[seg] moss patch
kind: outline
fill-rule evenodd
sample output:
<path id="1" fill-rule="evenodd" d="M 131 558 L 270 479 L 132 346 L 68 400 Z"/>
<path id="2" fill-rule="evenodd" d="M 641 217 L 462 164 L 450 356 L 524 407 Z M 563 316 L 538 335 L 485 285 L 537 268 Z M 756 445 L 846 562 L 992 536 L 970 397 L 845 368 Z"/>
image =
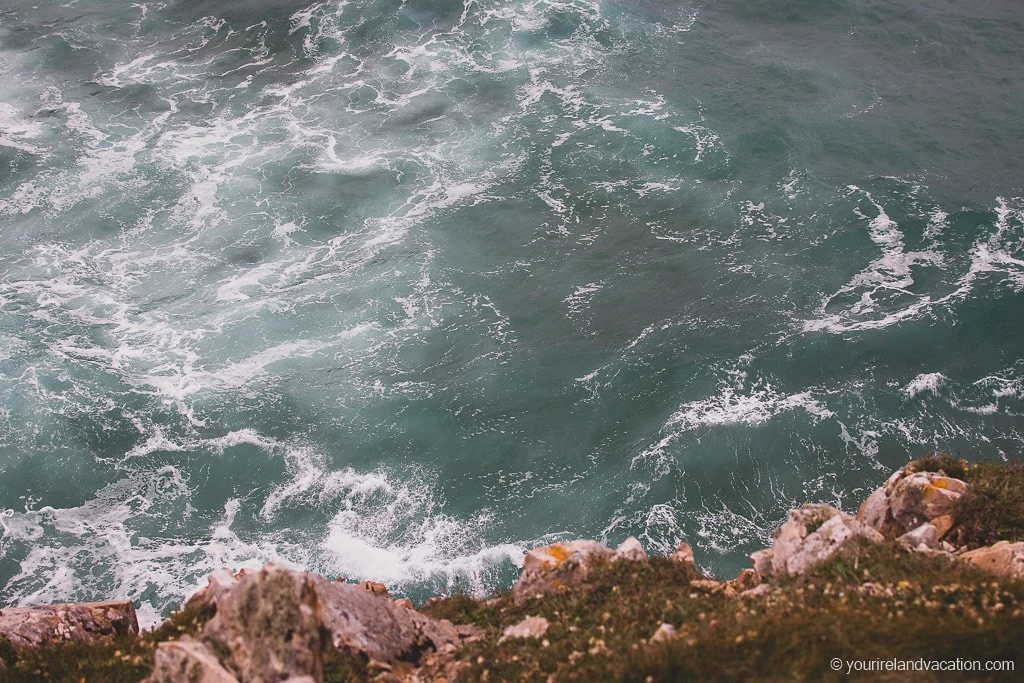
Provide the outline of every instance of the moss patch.
<path id="1" fill-rule="evenodd" d="M 935 472 L 944 474 L 950 477 L 968 481 L 970 476 L 971 465 L 964 459 L 956 458 L 946 453 L 932 453 L 908 464 L 903 468 L 907 473 L 926 472 Z"/>

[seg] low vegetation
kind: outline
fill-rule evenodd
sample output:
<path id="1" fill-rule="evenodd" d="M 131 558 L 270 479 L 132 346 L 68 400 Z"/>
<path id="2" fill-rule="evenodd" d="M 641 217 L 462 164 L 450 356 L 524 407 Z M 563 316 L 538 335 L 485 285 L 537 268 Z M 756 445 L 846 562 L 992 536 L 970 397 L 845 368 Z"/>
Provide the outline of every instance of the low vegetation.
<path id="1" fill-rule="evenodd" d="M 540 599 L 517 609 L 506 596 L 488 605 L 457 596 L 426 608 L 431 615 L 461 618 L 487 628 L 488 637 L 462 651 L 462 680 L 595 680 L 599 681 L 764 680 L 840 680 L 848 675 L 831 670 L 831 659 L 1010 659 L 1016 659 L 1024 642 L 1024 581 L 997 583 L 988 575 L 945 559 L 909 553 L 890 543 L 871 546 L 857 542 L 806 577 L 773 585 L 762 595 L 745 595 L 701 582 L 692 585 L 671 562 L 657 558 L 644 565 L 613 563 L 597 567 L 590 585 L 578 592 Z M 543 639 L 500 641 L 502 630 L 528 616 L 544 616 L 552 624 Z M 671 624 L 677 635 L 666 642 L 649 642 L 661 623 Z M 1012 676 L 994 673 L 990 680 L 1012 680 Z M 987 679 L 973 671 L 961 680 Z M 945 673 L 942 680 L 958 679 Z"/>

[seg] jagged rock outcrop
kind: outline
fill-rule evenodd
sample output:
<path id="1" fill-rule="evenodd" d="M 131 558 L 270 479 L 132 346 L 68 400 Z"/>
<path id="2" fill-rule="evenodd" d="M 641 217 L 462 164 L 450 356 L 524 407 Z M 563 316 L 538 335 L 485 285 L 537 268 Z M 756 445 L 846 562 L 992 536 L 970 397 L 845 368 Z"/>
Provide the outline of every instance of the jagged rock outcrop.
<path id="1" fill-rule="evenodd" d="M 625 560 L 635 562 L 643 562 L 649 559 L 646 552 L 638 540 L 634 537 L 630 536 L 616 548 L 612 560 Z"/>
<path id="2" fill-rule="evenodd" d="M 310 675 L 319 680 L 322 676 L 323 651 L 328 637 L 323 615 L 327 610 L 319 584 L 332 585 L 318 577 L 273 567 L 267 567 L 246 577 L 219 599 L 216 615 L 203 628 L 203 640 L 217 651 L 227 653 L 223 662 L 243 682 L 277 681 L 296 675 Z"/>
<path id="3" fill-rule="evenodd" d="M 362 653 L 371 660 L 385 663 L 408 662 L 416 664 L 425 653 L 436 651 L 454 652 L 463 641 L 475 635 L 473 627 L 456 627 L 446 620 L 436 620 L 394 604 L 389 598 L 354 585 L 330 581 L 316 576 L 269 565 L 260 570 L 248 573 L 226 591 L 218 594 L 216 615 L 206 624 L 198 640 L 159 644 L 151 683 L 176 683 L 193 679 L 180 677 L 186 673 L 212 683 L 260 683 L 304 676 L 321 681 L 324 649 L 332 646 Z"/>
<path id="4" fill-rule="evenodd" d="M 110 601 L 106 602 L 61 604 L 34 607 L 6 608 L 0 610 L 0 635 L 8 640 L 17 648 L 25 648 L 63 641 L 86 642 L 118 635 L 138 635 L 139 628 L 135 609 L 131 601 Z"/>
<path id="5" fill-rule="evenodd" d="M 691 545 L 683 541 L 669 558 L 671 561 L 687 565 L 695 570 L 696 570 L 695 558 Z"/>
<path id="6" fill-rule="evenodd" d="M 919 528 L 923 524 L 928 523 L 935 527 L 937 540 L 942 539 L 954 524 L 953 512 L 956 503 L 969 486 L 964 481 L 936 472 L 907 472 L 901 469 L 888 478 L 885 484 L 870 495 L 858 509 L 857 519 L 880 532 L 885 538 L 893 539 Z"/>
<path id="7" fill-rule="evenodd" d="M 207 576 L 207 585 L 189 597 L 185 603 L 186 607 L 192 607 L 200 609 L 208 607 L 215 607 L 221 597 L 230 591 L 246 573 L 242 572 L 235 574 L 226 569 L 218 569 Z"/>
<path id="8" fill-rule="evenodd" d="M 848 540 L 854 537 L 862 537 L 878 543 L 884 539 L 879 532 L 831 506 L 824 504 L 809 504 L 789 512 L 788 520 L 775 532 L 773 548 L 754 552 L 751 556 L 755 571 L 763 578 L 799 575 L 832 555 Z"/>
<path id="9" fill-rule="evenodd" d="M 528 598 L 538 597 L 580 586 L 585 582 L 595 561 L 611 558 L 615 552 L 594 540 L 576 540 L 567 542 L 554 544 L 529 551 L 524 558 L 524 568 L 512 591 L 513 600 L 517 605 L 524 603 Z"/>

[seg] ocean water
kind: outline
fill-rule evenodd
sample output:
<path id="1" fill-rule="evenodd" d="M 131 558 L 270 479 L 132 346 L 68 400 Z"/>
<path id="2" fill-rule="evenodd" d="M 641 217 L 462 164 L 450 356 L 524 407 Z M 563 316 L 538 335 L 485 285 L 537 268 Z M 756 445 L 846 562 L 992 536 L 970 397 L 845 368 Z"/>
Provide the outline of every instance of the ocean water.
<path id="1" fill-rule="evenodd" d="M 703 567 L 724 577 L 738 571 L 795 504 L 821 500 L 851 511 L 894 467 L 935 448 L 981 459 L 1020 459 L 1024 414 L 1024 6 L 1013 0 L 510 0 L 138 0 L 5 1 L 0 20 L 0 605 L 130 597 L 152 624 L 215 569 L 274 562 L 350 579 L 375 579 L 416 600 L 447 589 L 484 592 L 511 585 L 526 548 L 560 539 L 590 537 L 614 544 L 633 534 L 652 552 L 664 554 L 686 539 Z"/>

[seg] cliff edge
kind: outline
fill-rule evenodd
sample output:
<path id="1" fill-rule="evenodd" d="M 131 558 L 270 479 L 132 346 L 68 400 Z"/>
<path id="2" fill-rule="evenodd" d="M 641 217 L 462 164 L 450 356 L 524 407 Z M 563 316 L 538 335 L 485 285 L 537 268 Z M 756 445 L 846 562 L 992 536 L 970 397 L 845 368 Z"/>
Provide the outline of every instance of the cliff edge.
<path id="1" fill-rule="evenodd" d="M 823 503 L 791 510 L 770 547 L 752 554 L 752 567 L 725 581 L 704 575 L 686 543 L 670 557 L 650 557 L 634 538 L 613 549 L 588 539 L 531 549 L 513 589 L 485 600 L 463 595 L 433 598 L 417 610 L 407 599 L 392 600 L 381 583 L 350 584 L 270 565 L 256 571 L 211 573 L 207 586 L 155 630 L 138 633 L 130 603 L 100 603 L 0 610 L 0 681 L 146 681 L 150 683 L 235 683 L 348 681 L 619 680 L 623 681 L 841 679 L 854 675 L 876 680 L 1013 680 L 1024 642 L 1024 464 L 967 463 L 942 454 L 912 462 L 892 475 L 851 515 Z"/>

